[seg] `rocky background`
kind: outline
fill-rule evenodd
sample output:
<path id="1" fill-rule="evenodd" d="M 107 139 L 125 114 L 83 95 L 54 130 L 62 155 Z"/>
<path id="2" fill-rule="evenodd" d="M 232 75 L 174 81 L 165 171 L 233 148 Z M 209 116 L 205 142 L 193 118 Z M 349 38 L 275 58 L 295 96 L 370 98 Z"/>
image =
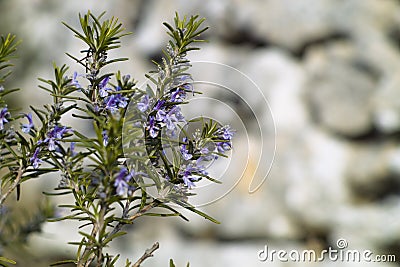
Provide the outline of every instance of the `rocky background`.
<path id="1" fill-rule="evenodd" d="M 0 4 L 0 33 L 14 32 L 22 39 L 12 85 L 23 88 L 18 98 L 12 100 L 22 106 L 37 105 L 47 100 L 45 94 L 39 93 L 36 77 L 51 78 L 52 62 L 74 64 L 64 55 L 66 51 L 77 54 L 83 47 L 59 21 L 64 21 L 76 26 L 78 12 L 84 13 L 89 9 L 98 13 L 104 10 L 120 19 L 133 35 L 125 39 L 120 54 L 132 60 L 119 65 L 121 69 L 142 81 L 145 73 L 152 68 L 149 59 L 157 59 L 167 39 L 162 22 L 171 20 L 176 10 L 181 14 L 201 14 L 211 28 L 205 37 L 211 41 L 192 56 L 193 60 L 213 61 L 234 67 L 248 75 L 266 97 L 270 111 L 251 86 L 240 86 L 234 89 L 237 94 L 232 96 L 221 91 L 210 95 L 223 101 L 235 111 L 225 116 L 222 120 L 230 122 L 238 129 L 242 129 L 235 116 L 244 120 L 249 136 L 238 130 L 232 161 L 228 166 L 231 177 L 239 177 L 240 182 L 228 195 L 202 209 L 222 221 L 222 225 L 214 225 L 188 213 L 192 221 L 188 223 L 179 220 L 146 218 L 132 227 L 132 231 L 113 246 L 112 251 L 122 253 L 123 257 L 137 257 L 155 241 L 160 241 L 161 249 L 143 266 L 167 266 L 169 258 L 174 258 L 180 267 L 190 260 L 191 266 L 309 266 L 365 266 L 365 262 L 321 262 L 305 263 L 259 262 L 257 252 L 263 248 L 293 250 L 336 248 L 338 238 L 347 239 L 349 249 L 370 250 L 377 254 L 396 254 L 397 263 L 369 263 L 368 266 L 398 266 L 400 259 L 400 0 L 210 0 L 194 1 L 174 0 L 96 1 L 2 0 Z M 26 252 L 31 262 L 20 266 L 46 266 L 52 259 L 73 254 L 73 247 L 65 246 L 65 240 L 77 239 L 76 225 L 68 223 L 45 223 L 41 234 L 33 235 L 28 241 Z M 26 208 L 43 198 L 39 192 L 57 185 L 57 177 L 50 177 L 40 181 L 33 181 L 23 189 Z M 249 194 L 247 187 L 253 176 L 258 182 L 271 163 L 276 148 L 273 165 L 266 181 L 255 193 Z M 219 77 L 230 87 L 243 83 L 239 75 Z M 199 106 L 198 111 L 212 110 L 217 114 L 219 109 L 208 103 Z M 260 117 L 257 122 L 249 109 L 259 113 Z M 207 73 L 208 77 L 216 77 L 219 73 Z M 257 160 L 262 158 L 257 171 Z M 262 156 L 257 152 L 261 146 Z"/>

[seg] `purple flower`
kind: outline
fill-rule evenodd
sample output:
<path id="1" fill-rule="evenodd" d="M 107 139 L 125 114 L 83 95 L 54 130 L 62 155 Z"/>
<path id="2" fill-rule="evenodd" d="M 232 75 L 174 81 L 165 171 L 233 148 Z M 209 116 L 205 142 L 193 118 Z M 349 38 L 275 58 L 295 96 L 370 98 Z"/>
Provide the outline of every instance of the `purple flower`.
<path id="1" fill-rule="evenodd" d="M 134 190 L 135 188 L 131 186 L 129 186 L 128 182 L 135 176 L 142 173 L 136 173 L 132 170 L 130 173 L 126 167 L 122 167 L 120 171 L 117 175 L 114 182 L 114 186 L 116 189 L 116 191 L 117 195 L 122 196 L 128 191 L 128 194 L 131 194 Z"/>
<path id="2" fill-rule="evenodd" d="M 108 89 L 110 88 L 101 88 L 99 91 L 99 93 L 100 97 L 104 98 L 104 97 L 108 96 L 108 92 L 109 90 Z"/>
<path id="3" fill-rule="evenodd" d="M 71 142 L 70 144 L 70 148 L 69 151 L 72 157 L 73 157 L 78 154 L 75 152 L 75 142 Z"/>
<path id="4" fill-rule="evenodd" d="M 235 132 L 229 125 L 225 125 L 227 126 L 224 126 L 217 131 L 218 137 L 219 138 L 224 140 L 216 143 L 216 148 L 217 152 L 223 153 L 227 151 L 231 150 L 232 146 L 231 140 L 233 137 L 235 133 Z"/>
<path id="5" fill-rule="evenodd" d="M 211 150 L 207 147 L 204 147 L 200 149 L 200 151 L 201 155 L 197 161 L 197 164 L 199 164 L 204 161 L 211 162 L 209 161 L 215 160 L 219 157 L 218 156 L 213 154 L 213 150 L 214 152 L 216 148 L 218 152 L 218 148 L 216 146 L 215 149 Z"/>
<path id="6" fill-rule="evenodd" d="M 56 141 L 52 138 L 48 140 L 48 147 L 49 151 L 52 151 L 56 150 Z"/>
<path id="7" fill-rule="evenodd" d="M 187 148 L 187 145 L 185 144 L 184 143 L 181 147 L 180 151 L 182 155 L 185 160 L 190 160 L 193 156 L 194 155 L 190 154 Z M 183 142 L 188 142 L 188 140 L 185 136 L 183 139 Z"/>
<path id="8" fill-rule="evenodd" d="M 37 147 L 33 155 L 30 159 L 30 162 L 35 170 L 36 169 L 40 166 L 39 165 L 42 161 L 42 160 L 38 158 L 39 153 L 41 148 Z"/>
<path id="9" fill-rule="evenodd" d="M 159 121 L 163 122 L 165 118 L 166 114 L 167 113 L 163 110 L 158 110 L 158 111 L 156 115 L 156 120 Z"/>
<path id="10" fill-rule="evenodd" d="M 189 189 L 195 186 L 194 182 L 197 181 L 198 181 L 199 177 L 195 175 L 197 174 L 195 173 L 199 173 L 199 169 L 195 166 L 191 164 L 190 164 L 186 166 L 186 169 L 181 172 L 182 178 L 184 183 Z"/>
<path id="11" fill-rule="evenodd" d="M 154 116 L 151 116 L 149 117 L 148 126 L 145 128 L 149 131 L 150 135 L 152 138 L 156 138 L 158 134 L 159 129 L 156 124 L 156 122 Z"/>
<path id="12" fill-rule="evenodd" d="M 154 108 L 152 109 L 155 110 L 160 110 L 161 108 L 165 103 L 165 101 L 163 100 L 158 100 Z"/>
<path id="13" fill-rule="evenodd" d="M 110 77 L 108 76 L 106 77 L 100 82 L 99 87 L 99 93 L 100 97 L 104 98 L 105 97 L 109 95 L 108 92 L 112 90 L 113 89 L 109 88 L 106 87 L 110 79 Z"/>
<path id="14" fill-rule="evenodd" d="M 182 115 L 181 110 L 179 106 L 174 106 L 169 113 L 169 114 L 173 114 L 176 118 L 178 121 L 183 122 L 185 121 L 183 114 Z"/>
<path id="15" fill-rule="evenodd" d="M 175 122 L 182 121 L 184 121 L 184 118 L 182 114 L 181 115 L 180 107 L 176 106 L 174 106 L 167 114 L 165 111 L 160 109 L 157 113 L 156 116 L 156 120 L 162 122 L 166 124 L 168 130 L 173 134 L 176 129 L 176 127 Z"/>
<path id="16" fill-rule="evenodd" d="M 179 78 L 178 82 L 179 86 L 184 89 L 182 90 L 188 91 L 192 91 L 193 94 L 194 92 L 194 88 L 192 84 L 193 81 L 190 75 L 183 75 Z"/>
<path id="17" fill-rule="evenodd" d="M 223 127 L 220 130 L 221 133 L 222 131 L 222 135 L 221 135 L 223 139 L 227 140 L 231 140 L 232 139 L 235 132 L 229 125 L 227 125 Z"/>
<path id="18" fill-rule="evenodd" d="M 200 151 L 201 154 L 206 154 L 204 155 L 209 154 L 210 151 L 209 150 L 207 147 L 203 147 Z"/>
<path id="19" fill-rule="evenodd" d="M 56 139 L 62 139 L 64 134 L 68 133 L 69 131 L 69 130 L 66 126 L 60 127 L 56 125 L 52 130 L 47 133 L 47 138 L 42 142 L 47 143 L 48 143 L 48 149 L 49 151 L 53 151 L 56 150 L 56 145 L 59 145 L 59 141 Z"/>
<path id="20" fill-rule="evenodd" d="M 190 91 L 194 94 L 194 88 L 192 84 L 188 83 L 181 86 L 185 89 L 183 90 Z"/>
<path id="21" fill-rule="evenodd" d="M 231 148 L 231 143 L 229 142 L 218 142 L 216 143 L 216 147 L 218 151 L 219 152 L 224 153 L 225 151 L 229 151 Z"/>
<path id="22" fill-rule="evenodd" d="M 96 102 L 94 105 L 94 110 L 97 114 L 100 110 L 100 107 L 99 106 Z"/>
<path id="23" fill-rule="evenodd" d="M 10 112 L 9 114 L 8 109 L 9 108 L 5 107 L 0 111 L 0 130 L 3 130 L 4 128 L 4 124 L 8 122 L 7 118 L 10 116 Z"/>
<path id="24" fill-rule="evenodd" d="M 185 185 L 190 189 L 194 187 L 195 187 L 194 181 L 197 181 L 198 178 L 197 177 L 189 176 L 192 174 L 189 172 L 185 172 L 184 176 L 182 178 Z"/>
<path id="25" fill-rule="evenodd" d="M 145 112 L 149 107 L 149 96 L 147 95 L 145 95 L 137 105 L 138 109 L 142 112 Z"/>
<path id="26" fill-rule="evenodd" d="M 116 189 L 116 191 L 117 195 L 121 196 L 124 195 L 125 192 L 128 187 L 128 183 L 129 179 L 127 179 L 128 175 L 128 172 L 126 168 L 122 168 L 116 177 L 114 182 L 114 186 Z"/>
<path id="27" fill-rule="evenodd" d="M 118 107 L 117 98 L 116 100 L 115 95 L 112 95 L 106 99 L 105 102 L 105 108 L 109 110 L 113 113 L 116 113 L 118 111 Z"/>
<path id="28" fill-rule="evenodd" d="M 107 146 L 109 141 L 109 136 L 108 138 L 107 132 L 105 129 L 102 133 L 103 141 L 103 146 Z"/>
<path id="29" fill-rule="evenodd" d="M 181 151 L 181 153 L 184 159 L 186 160 L 190 160 L 193 156 L 192 154 L 188 153 L 188 150 L 183 148 L 182 146 Z"/>
<path id="30" fill-rule="evenodd" d="M 26 115 L 26 116 L 28 120 L 28 124 L 23 124 L 21 128 L 22 128 L 22 132 L 27 133 L 29 133 L 32 128 L 34 128 L 34 126 L 32 118 L 32 114 L 30 113 Z"/>
<path id="31" fill-rule="evenodd" d="M 128 105 L 127 104 L 128 99 L 120 94 L 112 94 L 112 95 L 105 99 L 105 108 L 111 111 L 111 113 L 117 113 L 119 108 L 124 108 Z M 118 87 L 117 90 L 118 91 L 119 91 Z"/>
<path id="32" fill-rule="evenodd" d="M 71 85 L 76 87 L 77 88 L 81 88 L 81 86 L 78 81 L 77 78 L 81 75 L 77 75 L 79 74 L 75 71 L 73 74 L 72 81 L 71 80 Z"/>
<path id="33" fill-rule="evenodd" d="M 122 108 L 126 108 L 128 104 L 128 98 L 121 95 L 122 94 L 117 94 L 118 100 L 118 107 Z M 118 88 L 117 89 L 118 91 Z"/>
<path id="34" fill-rule="evenodd" d="M 61 139 L 65 133 L 68 133 L 70 131 L 66 126 L 60 127 L 59 126 L 55 126 L 53 130 L 55 134 L 55 136 L 57 139 Z"/>
<path id="35" fill-rule="evenodd" d="M 4 89 L 3 85 L 0 85 L 0 92 L 3 92 L 4 90 Z"/>
<path id="36" fill-rule="evenodd" d="M 180 89 L 181 88 L 177 88 L 171 95 L 171 102 L 182 102 L 186 97 L 186 93 L 185 91 Z"/>
<path id="37" fill-rule="evenodd" d="M 110 79 L 110 76 L 107 76 L 100 82 L 99 87 L 102 88 L 106 87 Z"/>

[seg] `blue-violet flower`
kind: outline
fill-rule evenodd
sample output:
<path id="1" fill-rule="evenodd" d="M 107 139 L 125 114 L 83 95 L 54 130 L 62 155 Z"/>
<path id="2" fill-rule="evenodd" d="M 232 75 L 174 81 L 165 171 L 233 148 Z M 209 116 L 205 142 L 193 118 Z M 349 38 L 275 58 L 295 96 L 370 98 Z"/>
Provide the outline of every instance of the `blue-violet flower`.
<path id="1" fill-rule="evenodd" d="M 30 159 L 30 162 L 35 170 L 36 169 L 40 166 L 39 165 L 42 161 L 42 160 L 38 158 L 39 153 L 41 148 L 37 147 L 34 153 Z"/>
<path id="2" fill-rule="evenodd" d="M 47 133 L 47 138 L 42 142 L 47 143 L 48 143 L 48 149 L 49 151 L 53 151 L 56 150 L 56 145 L 59 145 L 59 141 L 55 139 L 62 139 L 64 134 L 70 131 L 69 130 L 66 126 L 60 127 L 56 125 L 52 130 Z"/>
<path id="3" fill-rule="evenodd" d="M 147 95 L 145 95 L 137 105 L 138 109 L 142 112 L 145 112 L 149 107 L 149 96 Z"/>
<path id="4" fill-rule="evenodd" d="M 4 124 L 8 122 L 7 118 L 10 116 L 10 112 L 9 114 L 8 109 L 9 108 L 5 107 L 0 111 L 0 130 L 3 130 L 4 128 Z"/>
<path id="5" fill-rule="evenodd" d="M 22 132 L 27 133 L 29 133 L 32 128 L 34 128 L 34 126 L 32 118 L 32 114 L 30 113 L 26 115 L 26 116 L 28 120 L 28 124 L 23 124 L 21 128 L 22 128 Z"/>

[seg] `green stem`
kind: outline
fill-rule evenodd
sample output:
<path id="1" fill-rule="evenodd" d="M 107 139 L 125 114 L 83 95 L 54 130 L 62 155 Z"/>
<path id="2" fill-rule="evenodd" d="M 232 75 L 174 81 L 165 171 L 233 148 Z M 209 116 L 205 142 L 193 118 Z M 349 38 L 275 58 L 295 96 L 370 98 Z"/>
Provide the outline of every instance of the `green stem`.
<path id="1" fill-rule="evenodd" d="M 98 219 L 98 240 L 99 246 L 97 249 L 97 267 L 101 267 L 103 264 L 103 244 L 102 244 L 104 239 L 102 233 L 105 233 L 106 231 L 107 225 L 103 222 L 106 220 L 104 220 L 107 208 L 107 206 L 103 201 L 101 204 L 101 208 Z"/>
<path id="2" fill-rule="evenodd" d="M 141 258 L 138 259 L 137 262 L 132 265 L 132 267 L 140 267 L 140 264 L 145 260 L 150 257 L 154 257 L 153 256 L 154 251 L 158 249 L 159 247 L 159 243 L 157 242 L 153 244 L 153 246 L 149 249 L 147 249 L 141 257 Z"/>
<path id="3" fill-rule="evenodd" d="M 17 187 L 20 183 L 23 175 L 25 171 L 24 167 L 22 166 L 20 166 L 17 172 L 17 175 L 15 179 L 11 185 L 6 192 L 2 195 L 1 194 L 0 201 L 0 207 L 2 206 L 4 202 L 7 198 Z"/>
<path id="4" fill-rule="evenodd" d="M 146 213 L 148 211 L 157 205 L 158 203 L 157 201 L 153 201 L 142 209 L 137 212 L 133 215 L 129 217 L 129 220 L 132 222 L 136 219 L 140 217 Z"/>

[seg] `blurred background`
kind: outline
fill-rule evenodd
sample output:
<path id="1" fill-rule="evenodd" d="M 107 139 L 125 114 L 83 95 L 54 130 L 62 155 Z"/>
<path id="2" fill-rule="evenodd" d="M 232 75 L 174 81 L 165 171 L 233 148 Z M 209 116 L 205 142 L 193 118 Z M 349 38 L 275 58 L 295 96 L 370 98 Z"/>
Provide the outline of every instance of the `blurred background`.
<path id="1" fill-rule="evenodd" d="M 23 88 L 11 101 L 27 112 L 29 105 L 40 105 L 50 98 L 38 89 L 38 77 L 52 79 L 52 63 L 73 65 L 72 70 L 83 71 L 66 56 L 65 51 L 75 55 L 85 48 L 60 22 L 78 27 L 78 13 L 85 13 L 88 9 L 97 14 L 107 10 L 107 16 L 116 16 L 133 35 L 125 38 L 118 54 L 131 59 L 114 67 L 144 82 L 144 74 L 153 68 L 149 61 L 160 58 L 160 51 L 168 39 L 161 22 L 171 21 L 176 10 L 181 14 L 198 14 L 205 18 L 210 29 L 205 36 L 209 41 L 200 52 L 194 52 L 189 58 L 198 61 L 211 61 L 229 65 L 246 74 L 247 78 L 226 68 L 219 73 L 217 68 L 203 68 L 198 74 L 218 81 L 233 90 L 234 94 L 217 89 L 210 93 L 210 98 L 220 100 L 233 111 L 225 112 L 211 101 L 197 105 L 194 114 L 206 111 L 238 129 L 231 161 L 215 167 L 230 189 L 224 188 L 225 195 L 208 188 L 201 193 L 208 200 L 219 199 L 201 209 L 221 221 L 221 225 L 216 225 L 185 212 L 191 220 L 144 218 L 129 228 L 129 234 L 113 244 L 109 251 L 122 254 L 122 258 L 136 259 L 157 240 L 162 247 L 142 266 L 167 266 L 169 258 L 174 258 L 178 266 L 211 266 L 365 266 L 399 266 L 400 259 L 400 1 L 390 0 L 205 0 L 199 1 L 169 0 L 61 1 L 39 0 L 0 0 L 0 34 L 15 33 L 22 42 L 14 72 L 6 86 Z M 78 240 L 77 225 L 68 223 L 44 223 L 40 232 L 30 235 L 24 246 L 6 250 L 24 266 L 46 266 L 55 260 L 73 257 L 75 248 L 65 242 Z M 397 263 L 333 262 L 300 262 L 258 261 L 257 253 L 267 245 L 270 250 L 312 249 L 318 252 L 331 247 L 336 249 L 339 238 L 347 239 L 349 249 L 370 250 L 375 254 L 396 254 Z M 24 216 L 45 200 L 42 191 L 50 190 L 58 184 L 58 177 L 52 176 L 26 183 L 22 189 L 22 200 L 15 205 L 10 201 L 9 206 L 20 216 Z M 248 188 L 253 177 L 257 187 L 273 164 L 267 178 L 256 192 L 250 194 Z M 63 199 L 50 199 L 63 204 Z M 248 79 L 254 82 L 247 86 Z"/>

